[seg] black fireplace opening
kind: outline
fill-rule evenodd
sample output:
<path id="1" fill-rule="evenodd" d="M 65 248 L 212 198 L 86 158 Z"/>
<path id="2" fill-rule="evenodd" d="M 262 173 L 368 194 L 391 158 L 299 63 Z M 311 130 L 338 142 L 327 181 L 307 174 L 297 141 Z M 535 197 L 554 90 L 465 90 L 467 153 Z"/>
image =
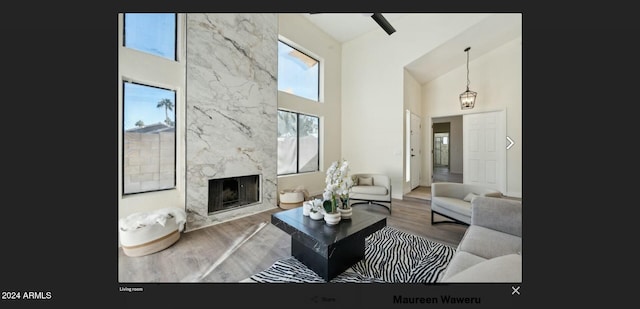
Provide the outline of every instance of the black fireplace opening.
<path id="1" fill-rule="evenodd" d="M 209 179 L 208 211 L 209 213 L 251 205 L 259 202 L 259 175 L 250 175 L 246 176 L 230 177 L 227 178 Z"/>

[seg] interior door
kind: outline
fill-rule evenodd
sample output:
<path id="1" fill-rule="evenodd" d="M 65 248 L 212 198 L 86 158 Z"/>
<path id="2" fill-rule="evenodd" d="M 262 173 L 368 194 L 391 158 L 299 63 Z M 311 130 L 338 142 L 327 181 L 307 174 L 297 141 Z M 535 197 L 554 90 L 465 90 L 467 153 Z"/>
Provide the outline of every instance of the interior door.
<path id="1" fill-rule="evenodd" d="M 473 184 L 495 189 L 506 194 L 506 113 L 503 111 L 492 112 L 469 114 L 463 115 L 463 183 L 468 184 Z"/>
<path id="2" fill-rule="evenodd" d="M 410 126 L 411 130 L 410 138 L 411 156 L 410 162 L 411 176 L 411 188 L 412 190 L 419 186 L 421 178 L 420 176 L 421 172 L 421 159 L 422 155 L 421 148 L 421 118 L 415 114 L 411 113 L 411 122 Z"/>

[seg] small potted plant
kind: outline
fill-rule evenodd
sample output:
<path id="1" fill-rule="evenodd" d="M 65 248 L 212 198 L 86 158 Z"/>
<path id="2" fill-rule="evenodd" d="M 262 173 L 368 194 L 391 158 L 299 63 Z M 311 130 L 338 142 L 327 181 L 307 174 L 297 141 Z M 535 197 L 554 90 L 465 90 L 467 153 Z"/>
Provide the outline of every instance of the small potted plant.
<path id="1" fill-rule="evenodd" d="M 342 219 L 347 219 L 351 218 L 352 210 L 349 204 L 349 192 L 353 184 L 353 179 L 349 175 L 349 162 L 345 160 L 334 161 L 327 170 L 325 179 L 326 185 L 323 195 L 325 202 L 325 208 L 326 214 L 333 214 L 338 213 Z M 331 222 L 337 221 L 334 218 L 330 218 Z M 335 223 L 327 223 L 332 224 L 336 224 L 339 220 Z M 337 215 L 329 215 L 333 217 Z"/>
<path id="2" fill-rule="evenodd" d="M 324 218 L 325 222 L 329 225 L 334 225 L 340 222 L 341 218 L 341 214 L 337 209 L 337 205 L 335 196 L 332 197 L 326 198 L 326 196 L 323 202 L 323 206 L 325 211 Z"/>
<path id="3" fill-rule="evenodd" d="M 322 200 L 318 199 L 314 199 L 311 203 L 309 211 L 309 217 L 314 220 L 320 220 L 324 218 L 324 213 L 323 204 Z"/>
<path id="4" fill-rule="evenodd" d="M 352 214 L 352 210 L 349 204 L 349 193 L 354 183 L 352 177 L 349 177 L 349 162 L 345 160 L 333 162 L 327 171 L 325 180 L 326 184 L 324 196 L 325 200 L 331 200 L 338 206 L 336 210 L 340 213 L 342 219 L 350 219 Z"/>

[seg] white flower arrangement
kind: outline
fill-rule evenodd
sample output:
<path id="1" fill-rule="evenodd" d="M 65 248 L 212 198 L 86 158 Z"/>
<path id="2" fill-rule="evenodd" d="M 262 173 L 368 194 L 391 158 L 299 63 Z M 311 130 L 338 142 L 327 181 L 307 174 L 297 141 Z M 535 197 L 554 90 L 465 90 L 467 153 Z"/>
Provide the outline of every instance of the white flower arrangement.
<path id="1" fill-rule="evenodd" d="M 332 201 L 332 212 L 336 212 L 336 198 L 339 198 L 343 201 L 342 208 L 348 208 L 348 202 L 343 202 L 348 200 L 349 192 L 354 183 L 352 178 L 348 175 L 350 170 L 349 166 L 349 162 L 345 160 L 340 161 L 334 161 L 327 170 L 325 180 L 326 186 L 323 193 L 324 200 Z"/>
<path id="2" fill-rule="evenodd" d="M 315 199 L 311 201 L 310 208 L 310 212 L 319 212 L 323 214 L 324 214 L 323 201 L 319 199 Z"/>

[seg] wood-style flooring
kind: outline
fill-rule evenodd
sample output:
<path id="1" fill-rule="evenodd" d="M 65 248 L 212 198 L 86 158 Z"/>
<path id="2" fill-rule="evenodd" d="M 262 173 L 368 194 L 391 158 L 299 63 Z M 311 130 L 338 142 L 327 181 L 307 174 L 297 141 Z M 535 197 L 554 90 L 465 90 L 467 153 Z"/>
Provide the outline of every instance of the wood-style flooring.
<path id="1" fill-rule="evenodd" d="M 132 257 L 127 256 L 118 248 L 118 277 L 120 283 L 191 282 L 239 282 L 269 267 L 276 261 L 290 256 L 290 236 L 269 223 L 271 214 L 282 210 L 278 208 L 260 213 L 181 234 L 180 240 L 167 249 L 146 256 Z M 430 225 L 430 200 L 412 197 L 401 200 L 392 199 L 393 214 L 389 215 L 387 209 L 380 206 L 363 204 L 353 206 L 387 216 L 387 225 L 413 234 L 456 247 L 468 227 L 456 224 L 446 224 Z"/>

